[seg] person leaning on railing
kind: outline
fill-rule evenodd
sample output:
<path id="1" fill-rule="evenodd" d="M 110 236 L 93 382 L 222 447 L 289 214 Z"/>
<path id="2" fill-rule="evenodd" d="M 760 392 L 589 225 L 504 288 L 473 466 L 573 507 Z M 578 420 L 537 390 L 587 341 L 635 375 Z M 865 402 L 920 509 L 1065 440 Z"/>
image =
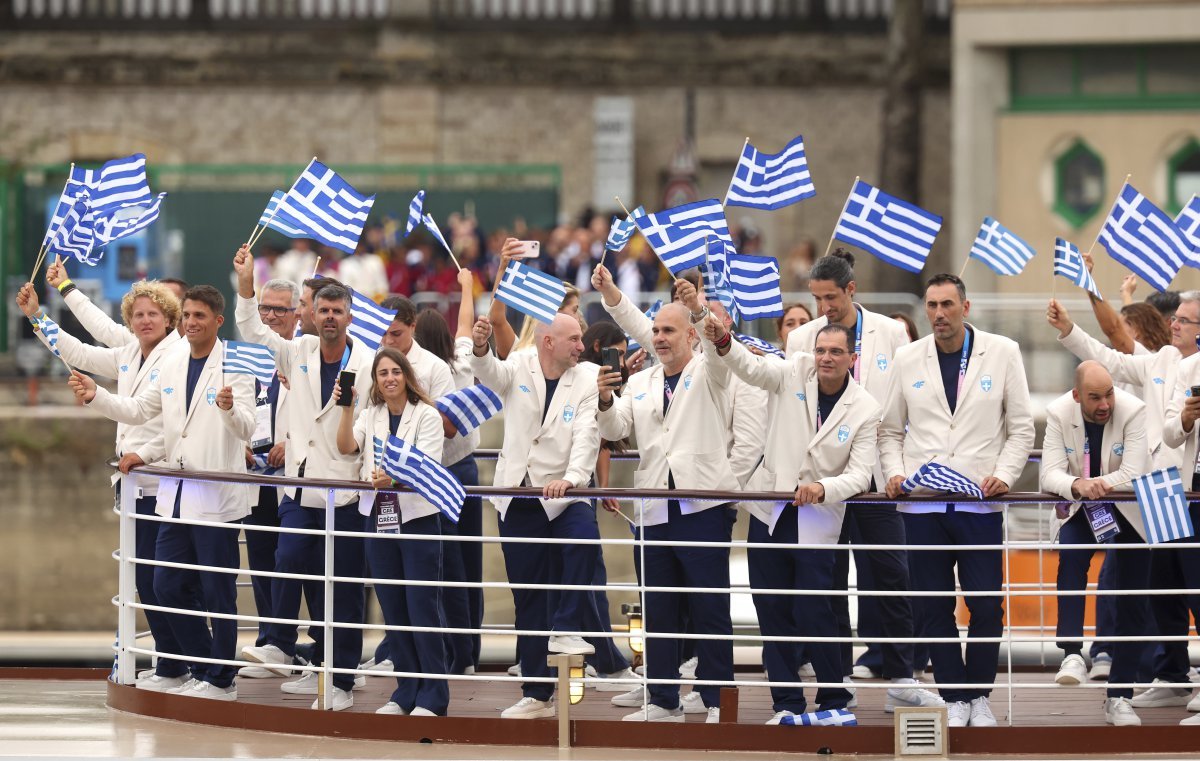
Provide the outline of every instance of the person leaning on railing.
<path id="1" fill-rule="evenodd" d="M 1047 407 L 1047 423 L 1040 468 L 1040 489 L 1070 500 L 1103 498 L 1119 488 L 1130 492 L 1132 479 L 1151 471 L 1146 431 L 1146 405 L 1137 397 L 1115 388 L 1111 374 L 1096 361 L 1085 361 L 1077 367 L 1074 388 Z M 1062 522 L 1057 533 L 1060 544 L 1098 546 L 1095 525 L 1105 525 L 1105 535 L 1114 525 L 1119 532 L 1105 543 L 1144 544 L 1145 529 L 1139 507 L 1127 497 L 1122 503 L 1058 504 L 1056 514 Z M 1083 628 L 1085 597 L 1077 595 L 1057 596 L 1057 635 L 1065 655 L 1055 679 L 1060 684 L 1079 684 L 1088 680 L 1081 642 Z M 1117 591 L 1144 591 L 1149 580 L 1150 552 L 1145 549 L 1123 549 L 1109 552 L 1106 562 L 1113 564 Z M 1117 595 L 1115 599 L 1115 630 L 1108 633 L 1117 637 L 1147 635 L 1149 607 L 1143 595 Z M 1060 549 L 1056 584 L 1059 591 L 1085 591 L 1088 571 L 1095 549 Z M 1140 641 L 1114 641 L 1109 681 L 1116 683 L 1134 682 L 1143 645 Z M 1130 701 L 1134 694 L 1131 688 L 1108 688 L 1105 706 L 1106 723 L 1120 726 L 1133 726 L 1142 724 Z"/>

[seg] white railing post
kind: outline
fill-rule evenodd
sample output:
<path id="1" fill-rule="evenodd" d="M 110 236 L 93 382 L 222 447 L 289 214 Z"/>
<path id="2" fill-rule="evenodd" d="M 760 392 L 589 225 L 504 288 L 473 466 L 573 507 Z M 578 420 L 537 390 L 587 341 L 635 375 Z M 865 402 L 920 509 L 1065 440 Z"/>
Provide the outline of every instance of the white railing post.
<path id="1" fill-rule="evenodd" d="M 320 685 L 317 693 L 322 698 L 317 707 L 323 710 L 333 710 L 332 678 L 333 658 L 334 649 L 333 642 L 334 630 L 333 626 L 334 584 L 332 580 L 334 572 L 335 491 L 328 489 L 325 510 L 324 579 L 323 629 L 324 633 L 323 650 L 323 668 L 320 674 Z"/>
<path id="2" fill-rule="evenodd" d="M 1002 617 L 1004 636 L 1006 641 L 1007 681 L 1007 721 L 1009 726 L 1013 726 L 1014 685 L 1013 680 L 1013 616 L 1011 591 L 1012 585 L 1010 556 L 1011 550 L 1009 525 L 1009 503 L 1005 502 L 1002 506 L 1002 540 L 1004 584 L 1004 613 Z"/>
<path id="3" fill-rule="evenodd" d="M 136 587 L 135 583 L 136 565 L 133 561 L 136 555 L 136 501 L 137 497 L 136 476 L 123 475 L 120 482 L 119 571 L 117 645 L 115 679 L 117 684 L 130 685 L 136 681 L 136 657 L 130 650 L 136 643 L 136 608 L 132 607 L 136 597 Z"/>

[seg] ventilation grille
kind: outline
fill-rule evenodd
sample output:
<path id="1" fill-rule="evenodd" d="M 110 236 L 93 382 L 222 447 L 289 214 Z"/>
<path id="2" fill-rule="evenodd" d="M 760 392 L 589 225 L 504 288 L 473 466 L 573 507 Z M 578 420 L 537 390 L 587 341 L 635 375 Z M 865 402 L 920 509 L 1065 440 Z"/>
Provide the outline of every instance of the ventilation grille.
<path id="1" fill-rule="evenodd" d="M 897 709 L 895 717 L 896 727 L 896 756 L 921 756 L 946 757 L 946 712 L 944 708 L 913 708 L 909 709 Z"/>

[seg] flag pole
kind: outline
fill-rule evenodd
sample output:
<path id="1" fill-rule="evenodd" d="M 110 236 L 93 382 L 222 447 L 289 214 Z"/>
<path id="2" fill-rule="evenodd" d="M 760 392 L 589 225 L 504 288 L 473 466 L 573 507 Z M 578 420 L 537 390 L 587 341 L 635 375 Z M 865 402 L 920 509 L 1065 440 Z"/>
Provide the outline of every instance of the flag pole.
<path id="1" fill-rule="evenodd" d="M 857 175 L 852 185 L 851 192 L 847 197 L 846 201 L 838 217 L 838 221 L 840 221 L 842 215 L 844 214 L 847 207 L 854 188 L 862 177 Z M 836 229 L 837 223 L 832 233 L 824 255 L 829 256 L 836 234 Z"/>
<path id="2" fill-rule="evenodd" d="M 1087 253 L 1090 257 L 1098 242 L 1108 218 L 1110 218 L 1114 209 L 1119 201 L 1121 191 L 1131 178 L 1132 174 L 1127 174 L 1125 179 L 1118 191 L 1117 197 L 1114 201 L 1109 214 L 1104 223 L 1101 224 L 1100 230 Z"/>
<path id="3" fill-rule="evenodd" d="M 615 200 L 627 217 L 631 217 L 631 214 L 618 196 L 614 196 Z M 598 266 L 603 266 L 608 252 L 607 241 Z"/>
<path id="4" fill-rule="evenodd" d="M 268 227 L 270 223 L 277 215 L 280 207 L 282 206 L 283 199 L 282 197 L 265 224 L 260 225 L 256 225 L 255 229 L 247 243 L 248 248 L 252 248 Z M 285 199 L 295 188 L 299 177 L 294 181 L 288 192 L 283 195 Z M 302 170 L 301 175 L 306 171 L 317 158 L 316 155 L 310 159 L 309 164 Z"/>
<path id="5" fill-rule="evenodd" d="M 44 240 L 35 259 L 35 264 L 29 282 L 33 282 L 36 275 L 44 262 L 47 251 L 48 245 L 46 240 Z M 69 169 L 68 178 L 64 185 L 64 195 L 70 183 L 71 178 L 75 166 L 74 162 L 72 162 Z"/>
<path id="6" fill-rule="evenodd" d="M 724 209 L 727 204 L 729 193 L 732 188 L 733 182 L 736 177 L 737 169 L 735 166 L 735 171 L 731 179 L 724 197 L 722 201 L 722 208 Z M 746 147 L 749 143 L 750 139 L 748 135 L 745 139 L 742 150 L 739 154 L 739 164 Z"/>
<path id="7" fill-rule="evenodd" d="M 316 277 L 321 259 L 322 258 L 318 255 L 315 261 L 313 271 L 310 279 Z"/>
<path id="8" fill-rule="evenodd" d="M 969 254 L 966 260 L 965 260 L 963 265 L 957 277 L 961 280 L 970 260 Z"/>

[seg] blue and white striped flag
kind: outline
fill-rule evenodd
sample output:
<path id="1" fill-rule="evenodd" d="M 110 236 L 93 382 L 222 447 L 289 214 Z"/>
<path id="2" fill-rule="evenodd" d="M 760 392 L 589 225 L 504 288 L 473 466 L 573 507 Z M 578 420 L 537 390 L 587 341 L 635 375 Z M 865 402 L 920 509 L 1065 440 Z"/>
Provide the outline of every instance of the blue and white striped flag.
<path id="1" fill-rule="evenodd" d="M 261 453 L 252 453 L 251 457 L 252 461 L 251 470 L 257 474 L 266 475 L 274 475 L 283 470 L 283 466 L 271 466 L 267 464 L 268 452 Z"/>
<path id="2" fill-rule="evenodd" d="M 846 709 L 834 709 L 786 716 L 780 720 L 780 725 L 811 726 L 857 726 L 858 722 L 854 713 Z"/>
<path id="3" fill-rule="evenodd" d="M 980 487 L 962 474 L 946 466 L 941 465 L 935 462 L 930 462 L 923 465 L 910 477 L 903 482 L 901 487 L 906 493 L 910 493 L 918 486 L 932 490 L 957 494 L 965 494 L 982 500 L 984 496 Z"/>
<path id="4" fill-rule="evenodd" d="M 86 169 L 74 167 L 71 172 L 71 181 L 88 189 L 90 198 L 90 210 L 98 215 L 127 205 L 151 203 L 155 198 L 150 190 L 146 173 L 146 158 L 144 154 L 138 153 L 127 157 L 108 161 L 99 169 Z"/>
<path id="5" fill-rule="evenodd" d="M 258 224 L 277 231 L 290 238 L 306 238 L 310 235 L 300 224 L 293 220 L 284 212 L 279 209 L 279 205 L 285 194 L 282 190 L 276 189 L 260 217 Z"/>
<path id="6" fill-rule="evenodd" d="M 503 403 L 496 393 L 481 383 L 445 395 L 436 400 L 435 404 L 438 410 L 447 416 L 461 436 L 467 436 L 470 432 L 501 411 Z"/>
<path id="7" fill-rule="evenodd" d="M 349 335 L 360 341 L 372 351 L 377 351 L 396 314 L 395 310 L 386 309 L 370 298 L 351 288 L 352 295 L 351 322 L 348 331 Z"/>
<path id="8" fill-rule="evenodd" d="M 440 510 L 454 523 L 458 522 L 466 494 L 462 485 L 446 468 L 405 441 L 392 435 L 387 438 L 381 465 L 383 471 L 396 481 L 411 488 Z"/>
<path id="9" fill-rule="evenodd" d="M 43 239 L 42 246 L 48 246 L 66 220 L 72 208 L 77 202 L 82 194 L 88 194 L 87 189 L 69 177 L 61 193 Z M 83 209 L 86 211 L 86 204 Z"/>
<path id="10" fill-rule="evenodd" d="M 275 354 L 268 346 L 247 342 L 229 340 L 225 342 L 222 373 L 234 373 L 249 374 L 265 385 L 269 385 L 274 377 L 276 366 Z"/>
<path id="11" fill-rule="evenodd" d="M 704 263 L 700 265 L 705 301 L 718 301 L 736 324 L 739 319 L 739 307 L 730 280 L 729 260 L 737 254 L 732 242 L 716 238 L 710 238 L 707 243 Z"/>
<path id="12" fill-rule="evenodd" d="M 768 355 L 776 356 L 780 358 L 785 358 L 785 353 L 774 345 L 760 338 L 734 332 L 733 335 L 738 341 L 750 348 L 757 349 Z"/>
<path id="13" fill-rule="evenodd" d="M 132 235 L 149 227 L 159 216 L 162 202 L 167 195 L 164 191 L 147 204 L 137 204 L 127 205 L 115 210 L 104 216 L 98 216 L 94 223 L 96 245 L 104 245 Z"/>
<path id="14" fill-rule="evenodd" d="M 377 468 L 382 468 L 383 457 L 384 453 L 384 442 L 376 436 L 377 437 L 373 437 L 373 462 Z"/>
<path id="15" fill-rule="evenodd" d="M 496 298 L 508 305 L 535 319 L 548 324 L 552 322 L 562 304 L 567 292 L 563 283 L 556 278 L 517 261 L 512 261 L 507 266 L 496 291 Z"/>
<path id="16" fill-rule="evenodd" d="M 730 184 L 726 198 L 725 206 L 740 206 L 765 210 L 776 210 L 815 195 L 815 188 L 812 182 L 806 158 L 803 137 L 798 134 L 781 152 L 774 154 L 760 153 L 750 142 L 746 143 Z"/>
<path id="17" fill-rule="evenodd" d="M 618 217 L 613 217 L 610 229 L 605 246 L 609 251 L 618 252 L 625 247 L 637 228 L 635 217 L 646 215 L 643 207 L 639 206 L 631 212 L 629 216 L 622 220 Z"/>
<path id="18" fill-rule="evenodd" d="M 61 358 L 61 353 L 58 347 L 60 332 L 59 326 L 47 315 L 43 314 L 35 327 L 42 333 L 46 340 L 47 345 L 54 355 Z"/>
<path id="19" fill-rule="evenodd" d="M 758 256 L 730 253 L 727 261 L 729 285 L 738 308 L 741 320 L 750 320 L 767 317 L 783 316 L 783 306 L 779 265 L 775 258 L 767 256 Z"/>
<path id="20" fill-rule="evenodd" d="M 1036 252 L 1023 240 L 990 216 L 986 215 L 970 251 L 969 258 L 978 259 L 999 275 L 1011 276 L 1020 274 Z"/>
<path id="21" fill-rule="evenodd" d="M 866 250 L 889 264 L 914 273 L 921 272 L 942 224 L 942 218 L 910 203 L 894 197 L 860 180 L 853 188 L 834 231 L 834 238 Z"/>
<path id="22" fill-rule="evenodd" d="M 1155 544 L 1191 537 L 1195 534 L 1179 469 L 1175 465 L 1163 470 L 1157 470 L 1136 478 L 1132 482 L 1147 534 L 1146 539 L 1148 543 Z"/>
<path id="23" fill-rule="evenodd" d="M 424 214 L 422 218 L 423 223 L 436 240 L 440 243 L 447 252 L 452 254 L 452 249 L 432 216 L 428 214 Z"/>
<path id="24" fill-rule="evenodd" d="M 1200 197 L 1194 194 L 1186 205 L 1179 213 L 1174 220 L 1186 236 L 1194 252 L 1200 252 Z M 1185 263 L 1195 267 L 1200 266 L 1195 256 Z"/>
<path id="25" fill-rule="evenodd" d="M 1101 300 L 1102 296 L 1091 274 L 1088 270 L 1079 250 L 1073 243 L 1061 238 L 1056 238 L 1053 269 L 1054 275 L 1062 276 L 1078 286 L 1088 291 Z"/>
<path id="26" fill-rule="evenodd" d="M 663 305 L 662 299 L 658 299 L 655 303 L 644 312 L 645 316 L 653 323 L 657 314 Z M 633 337 L 626 333 L 627 343 L 627 353 L 632 353 L 642 348 L 640 344 Z"/>
<path id="27" fill-rule="evenodd" d="M 90 214 L 88 192 L 83 190 L 57 221 L 57 226 L 51 231 L 47 230 L 49 238 L 46 244 L 48 255 L 72 257 L 83 263 L 94 264 L 100 260 L 102 253 L 94 251 L 95 242 L 94 217 Z"/>
<path id="28" fill-rule="evenodd" d="M 660 212 L 633 217 L 636 224 L 666 268 L 675 276 L 684 270 L 702 265 L 705 261 L 707 239 L 715 237 L 732 244 L 732 240 L 723 208 L 717 199 L 709 199 L 679 206 Z"/>
<path id="29" fill-rule="evenodd" d="M 349 254 L 354 254 L 376 196 L 363 196 L 332 169 L 313 159 L 279 203 L 279 210 L 305 231 L 308 237 Z"/>
<path id="30" fill-rule="evenodd" d="M 416 227 L 422 223 L 424 214 L 423 210 L 423 206 L 425 195 L 425 190 L 419 190 L 410 203 L 405 230 L 405 237 L 411 234 Z"/>
<path id="31" fill-rule="evenodd" d="M 1099 242 L 1109 251 L 1110 255 L 1159 291 L 1165 291 L 1184 263 L 1196 262 L 1197 254 L 1193 251 L 1186 235 L 1172 219 L 1128 183 L 1123 187 L 1099 235 Z"/>

